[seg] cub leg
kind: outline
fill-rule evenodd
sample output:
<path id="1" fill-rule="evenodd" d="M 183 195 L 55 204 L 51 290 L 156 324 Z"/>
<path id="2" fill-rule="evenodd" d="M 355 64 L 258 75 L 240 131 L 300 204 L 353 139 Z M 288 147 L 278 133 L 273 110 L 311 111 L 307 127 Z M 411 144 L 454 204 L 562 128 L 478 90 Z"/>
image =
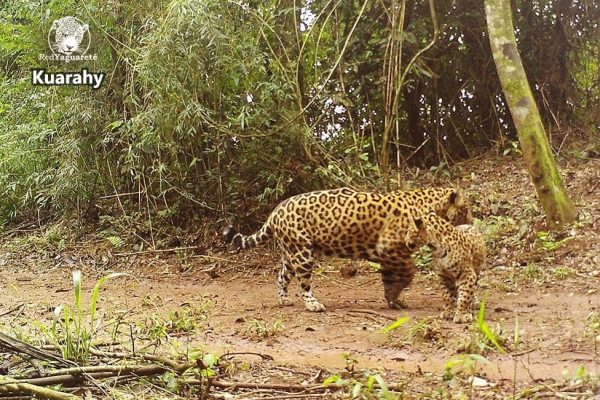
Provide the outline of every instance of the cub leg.
<path id="1" fill-rule="evenodd" d="M 458 285 L 458 296 L 456 313 L 453 320 L 456 323 L 467 323 L 473 321 L 473 316 L 472 312 L 474 291 L 477 283 L 477 272 L 470 270 L 472 271 L 465 271 L 459 280 Z"/>
<path id="2" fill-rule="evenodd" d="M 295 273 L 287 256 L 285 254 L 282 258 L 282 268 L 279 273 L 278 277 L 277 286 L 277 291 L 280 305 L 289 306 L 293 305 L 293 301 L 288 294 L 288 290 L 289 284 L 291 280 Z"/>
<path id="3" fill-rule="evenodd" d="M 397 309 L 408 307 L 398 298 L 402 290 L 409 286 L 415 274 L 415 269 L 411 258 L 394 263 L 383 263 L 381 267 L 381 271 L 384 288 L 384 295 L 389 307 Z"/>
<path id="4" fill-rule="evenodd" d="M 444 306 L 441 316 L 444 319 L 452 319 L 454 315 L 457 299 L 457 290 L 455 280 L 447 276 L 439 275 L 439 278 L 442 285 L 443 286 L 442 295 Z"/>
<path id="5" fill-rule="evenodd" d="M 325 310 L 324 305 L 318 302 L 311 290 L 311 285 L 312 271 L 315 264 L 313 258 L 313 251 L 309 248 L 301 248 L 289 255 L 290 262 L 289 266 L 295 271 L 295 274 L 299 281 L 302 292 L 302 296 L 304 300 L 306 309 L 313 312 L 320 312 Z"/>

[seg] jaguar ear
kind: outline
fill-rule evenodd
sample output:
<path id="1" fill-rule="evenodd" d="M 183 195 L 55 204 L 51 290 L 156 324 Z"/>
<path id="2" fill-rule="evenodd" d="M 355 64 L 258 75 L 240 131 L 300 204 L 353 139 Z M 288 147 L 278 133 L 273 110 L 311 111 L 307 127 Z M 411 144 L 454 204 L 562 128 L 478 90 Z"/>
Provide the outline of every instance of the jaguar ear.
<path id="1" fill-rule="evenodd" d="M 455 190 L 451 192 L 449 198 L 450 204 L 455 204 L 458 197 L 458 192 L 459 191 Z"/>
<path id="2" fill-rule="evenodd" d="M 413 218 L 414 223 L 417 229 L 420 229 L 423 225 L 423 220 L 420 218 Z"/>

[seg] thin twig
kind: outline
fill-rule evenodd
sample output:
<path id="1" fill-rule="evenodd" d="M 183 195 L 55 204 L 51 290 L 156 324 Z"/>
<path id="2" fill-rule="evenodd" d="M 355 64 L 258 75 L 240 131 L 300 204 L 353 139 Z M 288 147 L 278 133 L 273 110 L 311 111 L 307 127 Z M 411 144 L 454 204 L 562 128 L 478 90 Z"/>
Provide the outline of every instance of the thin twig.
<path id="1" fill-rule="evenodd" d="M 22 303 L 10 309 L 9 310 L 2 313 L 0 313 L 0 317 L 5 316 L 11 314 L 16 311 L 23 308 L 25 305 L 25 303 Z"/>
<path id="2" fill-rule="evenodd" d="M 154 253 L 171 252 L 179 251 L 183 250 L 196 249 L 200 248 L 200 246 L 188 246 L 184 247 L 178 247 L 166 249 L 154 249 L 139 251 L 120 253 L 116 253 L 112 255 L 119 257 L 135 255 L 144 254 Z"/>
<path id="3" fill-rule="evenodd" d="M 391 320 L 396 321 L 398 317 L 394 317 L 386 314 L 371 310 L 365 309 L 351 309 L 346 311 L 350 313 L 352 312 L 357 313 L 368 314 L 377 316 Z"/>
<path id="4" fill-rule="evenodd" d="M 319 398 L 325 398 L 332 395 L 326 393 L 322 393 L 308 394 L 302 393 L 300 394 L 280 395 L 276 396 L 264 397 L 253 397 L 243 399 L 245 400 L 262 400 L 269 399 L 273 400 L 294 399 Z"/>
<path id="5" fill-rule="evenodd" d="M 263 360 L 267 360 L 271 361 L 275 359 L 271 356 L 267 354 L 263 354 L 254 352 L 231 352 L 229 353 L 224 354 L 219 358 L 221 358 L 238 355 L 253 355 L 261 357 Z"/>

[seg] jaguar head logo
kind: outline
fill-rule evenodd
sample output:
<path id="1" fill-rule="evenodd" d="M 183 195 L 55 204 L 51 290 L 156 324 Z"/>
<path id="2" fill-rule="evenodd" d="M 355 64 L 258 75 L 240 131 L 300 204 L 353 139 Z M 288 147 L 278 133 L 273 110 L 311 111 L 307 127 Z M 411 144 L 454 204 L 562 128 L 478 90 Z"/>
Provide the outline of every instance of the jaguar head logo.
<path id="1" fill-rule="evenodd" d="M 71 55 L 74 54 L 85 54 L 89 47 L 91 42 L 89 26 L 73 16 L 68 16 L 54 21 L 51 28 L 48 36 L 48 40 L 50 47 L 55 54 Z"/>

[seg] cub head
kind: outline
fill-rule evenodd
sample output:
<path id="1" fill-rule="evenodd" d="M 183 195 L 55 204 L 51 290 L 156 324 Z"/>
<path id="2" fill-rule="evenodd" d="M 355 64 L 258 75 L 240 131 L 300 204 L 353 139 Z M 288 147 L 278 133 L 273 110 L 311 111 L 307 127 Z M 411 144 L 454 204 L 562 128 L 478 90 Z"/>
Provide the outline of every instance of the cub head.
<path id="1" fill-rule="evenodd" d="M 416 250 L 425 245 L 429 242 L 427 229 L 424 221 L 422 217 L 414 217 L 406 233 L 405 242 L 407 246 L 410 250 Z"/>

